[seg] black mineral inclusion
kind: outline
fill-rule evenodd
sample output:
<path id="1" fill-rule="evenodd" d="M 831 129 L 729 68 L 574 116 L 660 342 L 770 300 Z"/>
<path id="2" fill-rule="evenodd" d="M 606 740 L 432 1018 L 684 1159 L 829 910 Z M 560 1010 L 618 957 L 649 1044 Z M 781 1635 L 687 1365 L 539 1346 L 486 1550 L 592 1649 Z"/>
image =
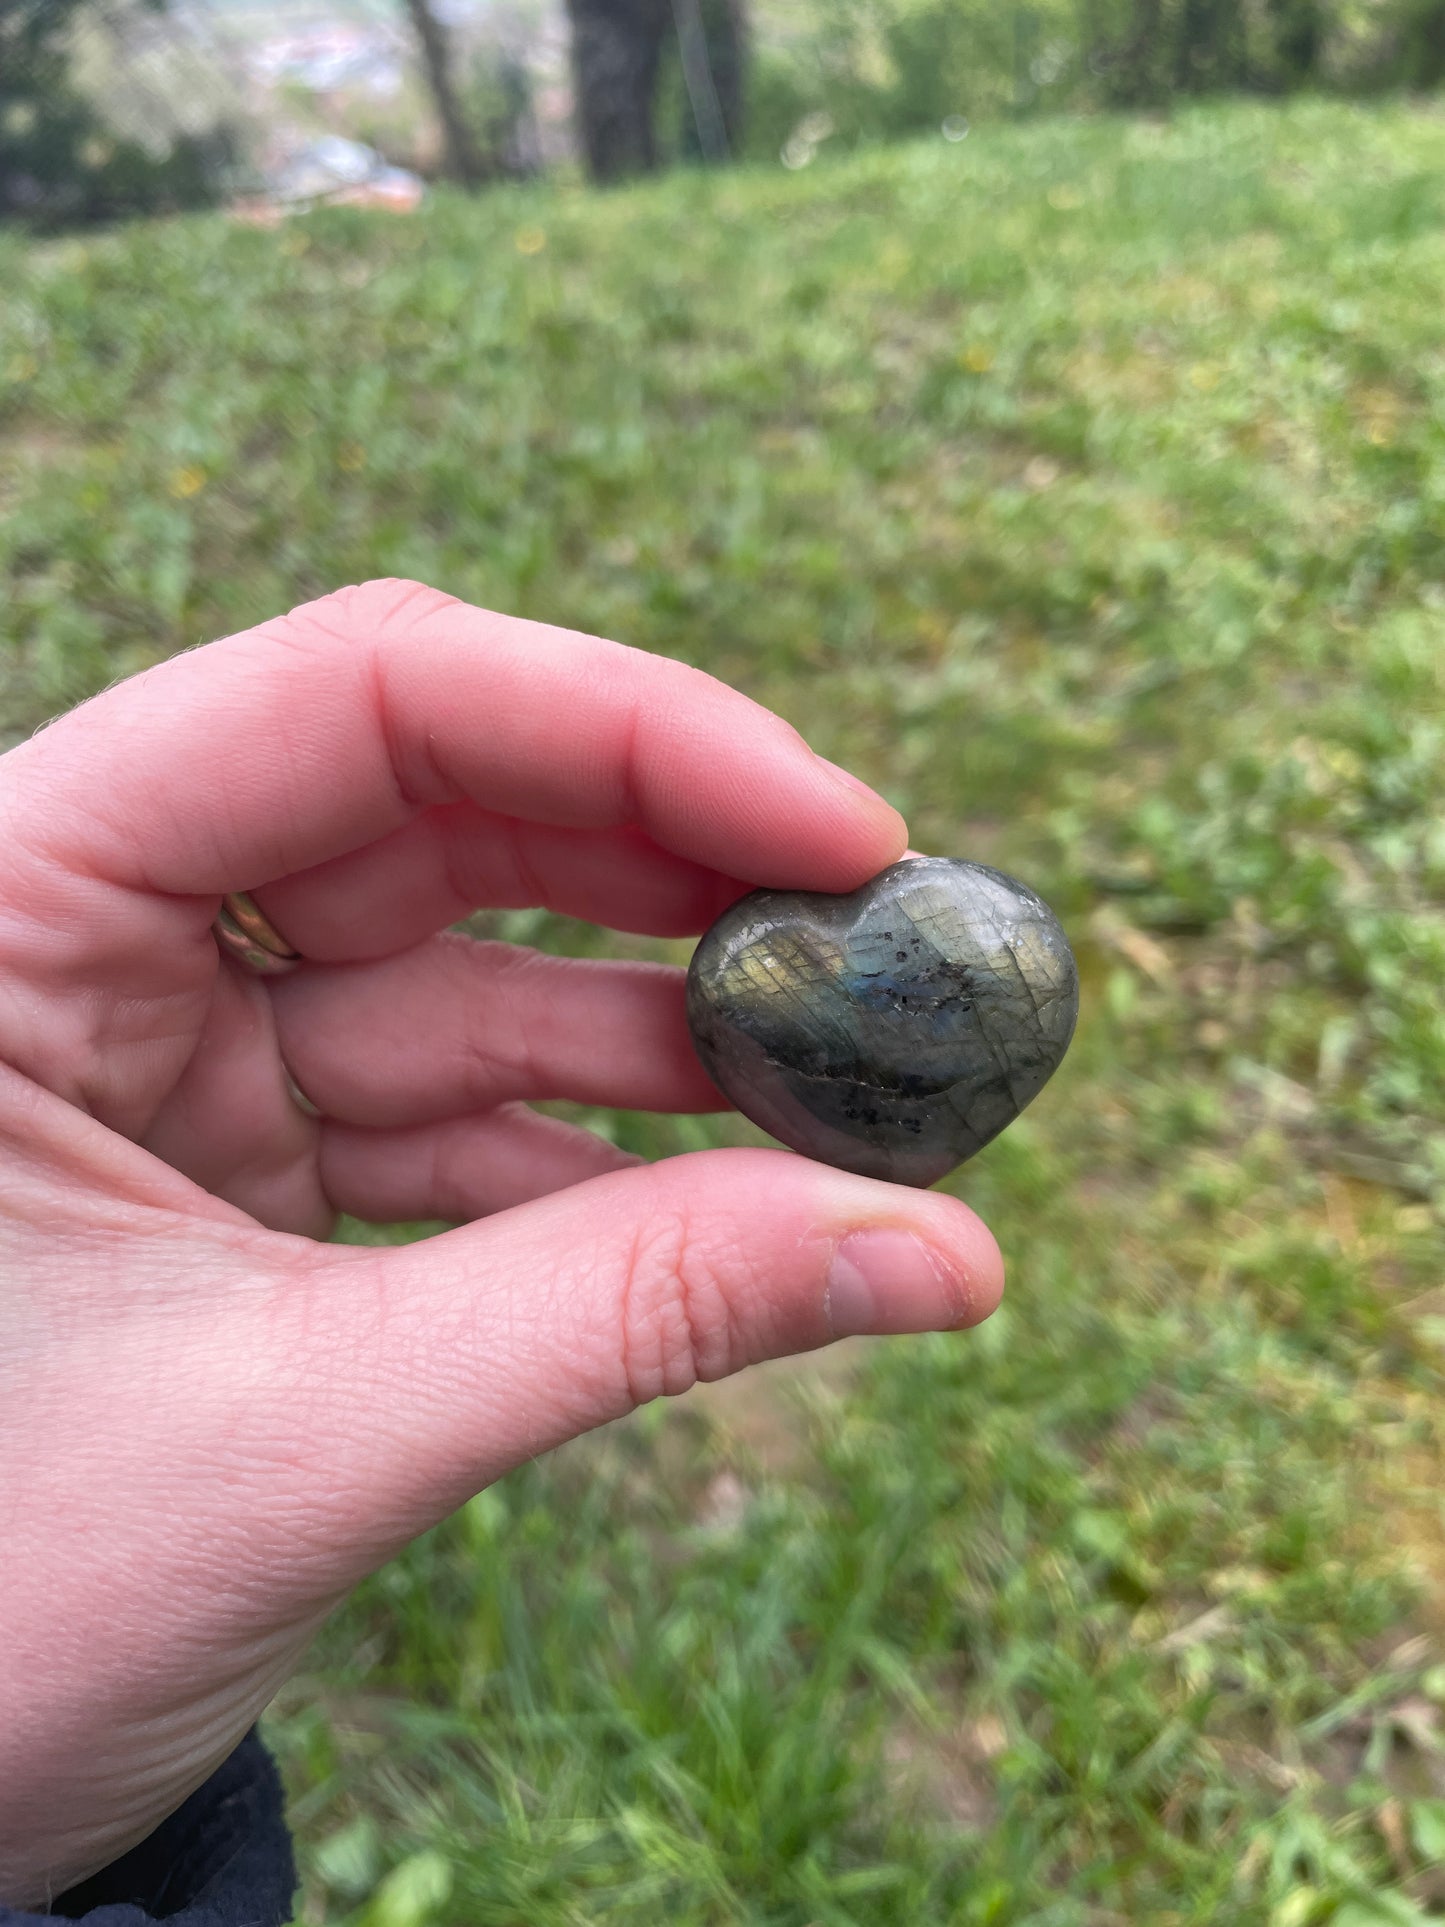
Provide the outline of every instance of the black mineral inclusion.
<path id="1" fill-rule="evenodd" d="M 896 863 L 858 890 L 844 895 L 762 890 L 732 905 L 704 935 L 692 959 L 687 986 L 687 1014 L 700 1060 L 719 1089 L 752 1121 L 807 1156 L 865 1175 L 925 1187 L 983 1147 L 1019 1114 L 1058 1067 L 1073 1035 L 1078 1005 L 1078 973 L 1065 934 L 1047 904 L 1018 880 L 987 866 L 953 859 L 915 858 Z"/>

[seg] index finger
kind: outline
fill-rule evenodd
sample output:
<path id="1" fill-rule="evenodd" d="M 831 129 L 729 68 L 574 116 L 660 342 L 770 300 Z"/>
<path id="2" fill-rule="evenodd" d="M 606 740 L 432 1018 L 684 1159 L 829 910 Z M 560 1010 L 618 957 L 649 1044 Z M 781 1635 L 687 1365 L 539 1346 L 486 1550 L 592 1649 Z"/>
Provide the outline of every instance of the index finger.
<path id="1" fill-rule="evenodd" d="M 210 896 L 260 885 L 366 845 L 434 805 L 466 798 L 516 818 L 577 828 L 637 824 L 654 842 L 702 866 L 755 883 L 838 891 L 852 888 L 903 853 L 905 825 L 886 801 L 819 758 L 783 720 L 693 667 L 586 635 L 484 611 L 412 582 L 377 582 L 338 592 L 275 621 L 164 663 L 81 707 L 7 759 L 40 787 L 45 820 L 19 824 L 28 842 L 93 877 L 152 893 Z"/>

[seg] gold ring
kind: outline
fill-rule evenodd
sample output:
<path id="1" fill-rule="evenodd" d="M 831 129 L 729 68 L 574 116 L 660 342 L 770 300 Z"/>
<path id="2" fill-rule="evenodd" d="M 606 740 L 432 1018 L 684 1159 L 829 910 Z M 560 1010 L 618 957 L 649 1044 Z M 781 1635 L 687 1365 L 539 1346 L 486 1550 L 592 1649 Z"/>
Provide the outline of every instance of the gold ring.
<path id="1" fill-rule="evenodd" d="M 282 937 L 249 895 L 240 892 L 226 894 L 212 928 L 221 948 L 258 975 L 280 975 L 295 969 L 303 959 Z"/>
<path id="2" fill-rule="evenodd" d="M 305 1093 L 283 1061 L 282 1067 L 283 1075 L 288 1095 L 301 1113 L 310 1119 L 320 1119 L 323 1115 L 320 1109 Z"/>

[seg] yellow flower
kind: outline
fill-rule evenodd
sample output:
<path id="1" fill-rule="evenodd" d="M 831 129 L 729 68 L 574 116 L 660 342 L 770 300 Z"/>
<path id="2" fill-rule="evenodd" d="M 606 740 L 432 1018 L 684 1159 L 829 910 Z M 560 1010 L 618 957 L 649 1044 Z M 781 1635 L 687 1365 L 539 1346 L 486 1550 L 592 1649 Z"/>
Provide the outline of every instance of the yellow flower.
<path id="1" fill-rule="evenodd" d="M 994 355 L 991 348 L 981 343 L 975 343 L 965 348 L 959 356 L 960 365 L 970 372 L 981 374 L 991 369 L 994 364 Z"/>
<path id="2" fill-rule="evenodd" d="M 366 463 L 366 451 L 359 443 L 351 441 L 342 444 L 339 450 L 337 459 L 339 468 L 345 473 L 356 473 L 363 469 Z"/>
<path id="3" fill-rule="evenodd" d="M 1197 390 L 1204 393 L 1212 392 L 1220 383 L 1222 372 L 1217 364 L 1204 362 L 1194 365 L 1189 371 L 1188 378 L 1191 385 Z"/>
<path id="4" fill-rule="evenodd" d="M 171 495 L 179 499 L 185 499 L 195 495 L 204 487 L 206 479 L 204 470 L 200 466 L 188 465 L 175 470 L 170 479 L 169 487 Z"/>
<path id="5" fill-rule="evenodd" d="M 547 246 L 547 236 L 541 228 L 534 226 L 519 228 L 515 237 L 515 245 L 518 252 L 528 256 L 538 254 Z"/>

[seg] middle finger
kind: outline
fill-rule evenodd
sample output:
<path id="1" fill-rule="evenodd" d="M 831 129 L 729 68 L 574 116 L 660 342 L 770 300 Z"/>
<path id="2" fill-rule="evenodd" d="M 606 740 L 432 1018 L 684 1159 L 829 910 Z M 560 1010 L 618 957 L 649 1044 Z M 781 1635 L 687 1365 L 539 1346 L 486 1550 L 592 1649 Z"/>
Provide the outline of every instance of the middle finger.
<path id="1" fill-rule="evenodd" d="M 684 971 L 670 966 L 637 962 L 559 958 L 509 945 L 443 934 L 400 956 L 363 964 L 309 967 L 270 982 L 280 1053 L 298 1084 L 325 1116 L 370 1128 L 406 1126 L 476 1112 L 507 1101 L 558 1098 L 625 1109 L 696 1113 L 729 1108 L 703 1071 L 691 1043 L 684 1012 Z"/>
<path id="2" fill-rule="evenodd" d="M 634 826 L 586 830 L 516 820 L 466 801 L 433 808 L 372 844 L 252 891 L 268 917 L 300 954 L 322 963 L 394 956 L 479 909 L 540 907 L 625 930 L 656 935 L 698 933 L 748 886 L 661 848 Z"/>

